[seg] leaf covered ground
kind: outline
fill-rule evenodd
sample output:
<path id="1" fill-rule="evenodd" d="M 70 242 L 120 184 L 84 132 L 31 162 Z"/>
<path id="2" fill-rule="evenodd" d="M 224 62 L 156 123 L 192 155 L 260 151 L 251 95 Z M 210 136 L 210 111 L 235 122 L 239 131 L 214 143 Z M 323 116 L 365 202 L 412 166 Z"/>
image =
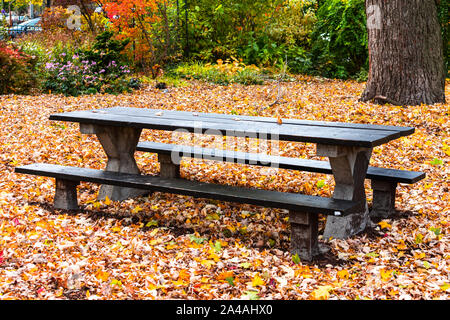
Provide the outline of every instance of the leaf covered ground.
<path id="1" fill-rule="evenodd" d="M 449 178 L 450 150 L 449 104 L 429 106 L 401 107 L 357 102 L 365 84 L 353 82 L 300 77 L 295 81 L 282 83 L 282 91 L 276 83 L 253 86 L 219 86 L 190 81 L 189 85 L 159 90 L 150 86 L 132 94 L 71 97 L 47 94 L 38 96 L 0 96 L 0 299 L 312 299 L 448 299 L 450 291 L 450 244 L 449 240 L 450 206 Z M 95 200 L 99 186 L 83 182 L 78 188 L 80 211 L 53 210 L 54 179 L 14 174 L 14 166 L 38 162 L 104 169 L 106 157 L 96 137 L 81 134 L 77 124 L 49 121 L 50 113 L 122 106 L 268 116 L 274 117 L 409 126 L 417 128 L 415 133 L 374 149 L 371 165 L 427 172 L 427 178 L 414 185 L 400 185 L 397 190 L 396 206 L 398 213 L 394 218 L 375 221 L 362 233 L 346 240 L 320 239 L 321 246 L 327 250 L 310 263 L 293 258 L 289 252 L 289 225 L 286 211 L 161 193 L 120 202 Z M 331 196 L 334 184 L 331 176 L 218 162 L 185 159 L 181 167 L 181 177 L 203 181 L 327 196 Z M 279 143 L 280 155 L 315 159 L 315 145 L 299 143 Z M 139 167 L 145 174 L 157 174 L 159 169 L 156 155 L 137 152 L 136 156 Z M 167 132 L 144 130 L 141 140 L 169 142 L 171 135 Z M 248 146 L 252 141 L 236 141 L 237 148 Z M 372 195 L 368 181 L 366 188 L 370 207 Z M 323 231 L 325 217 L 320 217 L 319 233 Z M 450 99 L 450 86 L 447 84 L 447 99 Z M 209 144 L 211 138 L 197 140 Z"/>

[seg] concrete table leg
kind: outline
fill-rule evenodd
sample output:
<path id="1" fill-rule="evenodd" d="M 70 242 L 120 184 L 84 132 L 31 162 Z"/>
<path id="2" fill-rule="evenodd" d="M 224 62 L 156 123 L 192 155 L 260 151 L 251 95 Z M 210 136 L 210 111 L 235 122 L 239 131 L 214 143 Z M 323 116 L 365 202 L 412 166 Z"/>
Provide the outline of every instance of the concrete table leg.
<path id="1" fill-rule="evenodd" d="M 129 127 L 102 126 L 86 124 L 81 124 L 80 127 L 81 132 L 87 134 L 96 134 L 108 158 L 107 166 L 105 170 L 124 173 L 139 174 L 140 172 L 135 160 L 134 155 L 136 148 L 142 129 Z M 150 193 L 146 190 L 106 185 L 102 185 L 98 197 L 99 200 L 104 200 L 107 196 L 110 200 L 119 201 Z"/>
<path id="2" fill-rule="evenodd" d="M 372 210 L 370 213 L 370 217 L 384 218 L 388 218 L 395 214 L 395 199 L 397 183 L 395 182 L 382 181 L 372 180 L 371 184 L 373 191 L 373 201 Z"/>
<path id="3" fill-rule="evenodd" d="M 73 210 L 78 210 L 77 193 L 77 185 L 80 183 L 77 181 L 66 180 L 60 179 L 56 179 L 56 188 L 54 200 L 54 208 L 58 209 Z"/>
<path id="4" fill-rule="evenodd" d="M 323 145 L 317 144 L 317 155 L 329 157 L 330 162 L 336 185 L 332 198 L 355 201 L 361 204 L 356 212 L 344 217 L 332 216 L 328 216 L 324 233 L 326 239 L 331 237 L 341 239 L 347 238 L 364 230 L 369 219 L 369 216 L 364 186 L 364 182 L 369 164 L 372 148 L 365 148 L 327 145 Z"/>
<path id="5" fill-rule="evenodd" d="M 318 240 L 318 214 L 305 213 L 303 212 L 289 211 L 289 220 L 291 228 L 291 234 L 290 251 L 293 255 L 297 254 L 301 260 L 307 261 L 311 261 L 313 257 L 319 253 Z"/>

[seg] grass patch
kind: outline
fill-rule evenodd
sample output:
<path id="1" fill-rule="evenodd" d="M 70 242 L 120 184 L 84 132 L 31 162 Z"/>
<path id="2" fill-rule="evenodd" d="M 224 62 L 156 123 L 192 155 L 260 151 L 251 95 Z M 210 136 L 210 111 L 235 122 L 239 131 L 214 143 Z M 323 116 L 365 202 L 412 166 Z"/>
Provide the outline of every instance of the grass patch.
<path id="1" fill-rule="evenodd" d="M 237 83 L 245 85 L 259 85 L 264 83 L 264 81 L 270 78 L 271 73 L 265 70 L 259 68 L 253 65 L 248 66 L 236 60 L 230 61 L 228 60 L 224 62 L 222 60 L 218 60 L 216 64 L 196 62 L 189 64 L 181 64 L 169 71 L 169 74 L 176 78 L 201 80 L 221 85 L 228 85 L 233 83 Z"/>

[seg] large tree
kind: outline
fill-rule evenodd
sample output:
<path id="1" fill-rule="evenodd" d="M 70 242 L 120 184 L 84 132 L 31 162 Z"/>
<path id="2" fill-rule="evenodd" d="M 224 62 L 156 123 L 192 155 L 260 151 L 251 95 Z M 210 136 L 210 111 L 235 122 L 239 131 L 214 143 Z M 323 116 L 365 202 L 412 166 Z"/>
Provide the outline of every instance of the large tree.
<path id="1" fill-rule="evenodd" d="M 369 56 L 369 75 L 365 90 L 360 100 L 365 101 L 374 100 L 379 103 L 387 102 L 398 105 L 409 105 L 445 103 L 445 71 L 443 53 L 443 44 L 437 12 L 437 0 L 366 0 Z"/>

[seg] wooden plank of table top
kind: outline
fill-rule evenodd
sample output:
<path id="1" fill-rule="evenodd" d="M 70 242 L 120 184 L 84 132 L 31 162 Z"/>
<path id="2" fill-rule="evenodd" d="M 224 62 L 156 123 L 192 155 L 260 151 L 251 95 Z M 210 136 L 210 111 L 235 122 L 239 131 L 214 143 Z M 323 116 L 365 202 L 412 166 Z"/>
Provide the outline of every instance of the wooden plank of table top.
<path id="1" fill-rule="evenodd" d="M 279 124 L 275 123 L 243 121 L 222 121 L 218 119 L 215 121 L 197 121 L 176 119 L 172 119 L 162 116 L 149 117 L 134 115 L 115 114 L 101 110 L 77 111 L 50 115 L 50 120 L 66 121 L 100 125 L 111 126 L 121 126 L 171 131 L 179 129 L 183 129 L 195 133 L 204 133 L 208 130 L 207 134 L 217 134 L 233 136 L 246 136 L 263 139 L 281 140 L 290 141 L 352 146 L 371 148 L 401 137 L 399 131 L 361 129 L 355 128 L 329 127 L 325 126 L 321 127 L 306 125 Z"/>
<path id="2" fill-rule="evenodd" d="M 211 121 L 216 122 L 218 118 L 222 121 L 236 121 L 236 119 L 243 121 L 277 123 L 277 119 L 269 117 L 250 116 L 226 114 L 193 112 L 187 111 L 170 110 L 123 107 L 112 107 L 114 108 L 103 109 L 99 109 L 103 112 L 126 115 L 149 117 L 154 117 L 158 114 L 171 119 L 177 119 L 199 121 Z M 368 130 L 396 131 L 400 132 L 401 136 L 405 136 L 415 133 L 415 127 L 390 126 L 384 125 L 369 124 L 321 121 L 282 118 L 282 124 L 316 126 L 363 129 Z"/>

